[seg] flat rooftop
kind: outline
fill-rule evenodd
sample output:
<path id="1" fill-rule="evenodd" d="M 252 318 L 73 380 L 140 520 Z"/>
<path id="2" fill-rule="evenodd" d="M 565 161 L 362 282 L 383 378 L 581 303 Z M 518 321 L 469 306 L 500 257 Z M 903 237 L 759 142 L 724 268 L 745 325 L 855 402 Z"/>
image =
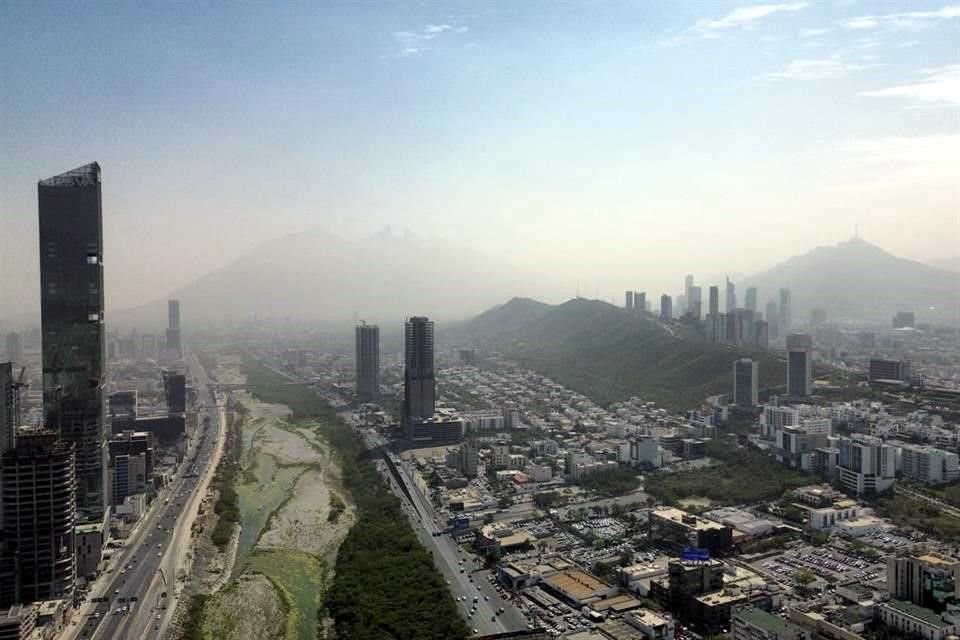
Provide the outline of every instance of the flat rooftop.
<path id="1" fill-rule="evenodd" d="M 733 618 L 742 620 L 746 623 L 769 632 L 775 633 L 781 636 L 790 632 L 791 628 L 795 626 L 789 623 L 781 617 L 774 615 L 755 607 L 747 607 L 738 611 L 734 614 Z"/>
<path id="2" fill-rule="evenodd" d="M 671 508 L 656 509 L 650 513 L 650 517 L 673 522 L 697 531 L 714 530 L 721 530 L 726 528 L 725 525 L 712 521 L 704 519 L 676 508 Z"/>
<path id="3" fill-rule="evenodd" d="M 570 569 L 545 578 L 543 582 L 579 601 L 596 596 L 598 592 L 608 589 L 608 585 L 591 575 L 579 569 Z"/>
<path id="4" fill-rule="evenodd" d="M 939 627 L 950 626 L 938 614 L 931 610 L 912 603 L 894 599 L 890 599 L 886 605 L 905 615 L 920 621 L 926 624 Z"/>

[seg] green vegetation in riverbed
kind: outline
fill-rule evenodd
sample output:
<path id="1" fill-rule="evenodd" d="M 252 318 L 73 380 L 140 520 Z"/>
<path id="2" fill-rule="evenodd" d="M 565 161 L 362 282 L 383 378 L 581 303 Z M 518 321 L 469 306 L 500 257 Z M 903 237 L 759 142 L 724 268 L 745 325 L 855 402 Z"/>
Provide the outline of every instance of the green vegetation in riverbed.
<path id="1" fill-rule="evenodd" d="M 247 562 L 246 571 L 260 573 L 269 578 L 285 602 L 287 613 L 286 638 L 290 640 L 313 640 L 317 634 L 317 617 L 322 605 L 323 595 L 326 591 L 328 570 L 323 560 L 310 554 L 289 550 L 258 550 L 251 554 Z"/>
<path id="2" fill-rule="evenodd" d="M 218 498 L 214 506 L 214 511 L 218 518 L 217 522 L 211 534 L 211 540 L 219 549 L 223 550 L 229 541 L 233 532 L 234 525 L 239 521 L 240 515 L 238 504 L 238 497 L 234 487 L 235 478 L 239 467 L 240 451 L 239 432 L 244 413 L 231 406 L 232 414 L 227 432 L 224 452 L 219 465 L 216 481 L 216 485 L 218 492 Z"/>
<path id="3" fill-rule="evenodd" d="M 338 553 L 334 578 L 325 601 L 326 611 L 334 621 L 338 637 L 354 640 L 380 640 L 384 638 L 415 638 L 423 640 L 456 640 L 468 637 L 468 630 L 459 615 L 452 597 L 402 512 L 398 499 L 388 491 L 358 438 L 325 402 L 311 390 L 302 387 L 285 385 L 286 379 L 251 358 L 244 358 L 244 367 L 248 381 L 256 385 L 253 393 L 263 401 L 283 403 L 292 410 L 295 418 L 313 418 L 322 423 L 318 427 L 341 460 L 344 482 L 357 506 L 357 521 L 348 534 Z"/>

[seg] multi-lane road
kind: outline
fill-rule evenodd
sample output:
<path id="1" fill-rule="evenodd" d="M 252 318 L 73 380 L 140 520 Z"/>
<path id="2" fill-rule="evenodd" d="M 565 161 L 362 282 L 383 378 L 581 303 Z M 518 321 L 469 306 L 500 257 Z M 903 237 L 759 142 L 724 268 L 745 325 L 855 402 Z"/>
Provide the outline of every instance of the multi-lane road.
<path id="1" fill-rule="evenodd" d="M 528 621 L 523 613 L 510 602 L 502 597 L 491 579 L 490 571 L 483 569 L 482 559 L 463 550 L 445 531 L 446 525 L 444 517 L 436 511 L 430 502 L 415 486 L 404 464 L 395 464 L 391 459 L 382 465 L 392 464 L 397 473 L 395 475 L 384 467 L 385 480 L 400 500 L 413 528 L 422 544 L 432 556 L 435 564 L 449 587 L 462 616 L 475 635 L 486 635 L 528 629 Z M 369 431 L 363 431 L 363 437 L 368 447 L 381 447 L 386 443 L 381 437 Z M 405 486 L 397 485 L 397 475 Z"/>
<path id="2" fill-rule="evenodd" d="M 161 637 L 173 613 L 182 584 L 177 575 L 189 546 L 192 525 L 221 453 L 225 431 L 225 412 L 216 395 L 207 391 L 209 379 L 193 355 L 186 360 L 198 392 L 198 410 L 201 414 L 200 435 L 171 479 L 155 500 L 151 508 L 120 548 L 114 550 L 104 572 L 93 585 L 78 613 L 77 624 L 68 626 L 61 638 L 88 638 L 94 640 L 120 638 L 157 639 Z"/>

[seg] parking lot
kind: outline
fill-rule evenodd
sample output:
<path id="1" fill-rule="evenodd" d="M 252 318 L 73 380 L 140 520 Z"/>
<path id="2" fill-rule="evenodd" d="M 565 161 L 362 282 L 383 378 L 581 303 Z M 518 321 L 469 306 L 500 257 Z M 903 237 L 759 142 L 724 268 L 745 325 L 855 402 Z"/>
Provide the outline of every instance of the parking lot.
<path id="1" fill-rule="evenodd" d="M 831 584 L 841 584 L 853 581 L 866 582 L 885 579 L 885 564 L 858 552 L 850 544 L 843 542 L 836 542 L 819 547 L 800 545 L 792 548 L 778 555 L 766 558 L 752 563 L 752 568 L 786 586 L 793 587 L 800 586 L 794 577 L 798 572 L 807 572 Z"/>

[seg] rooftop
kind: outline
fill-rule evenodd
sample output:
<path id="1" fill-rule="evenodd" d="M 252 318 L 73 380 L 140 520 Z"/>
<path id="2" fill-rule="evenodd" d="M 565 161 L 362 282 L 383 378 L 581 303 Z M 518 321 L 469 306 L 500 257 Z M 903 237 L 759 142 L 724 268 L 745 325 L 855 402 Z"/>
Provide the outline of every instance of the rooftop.
<path id="1" fill-rule="evenodd" d="M 39 186 L 46 187 L 65 187 L 94 186 L 100 182 L 100 167 L 98 163 L 93 162 L 63 173 L 39 181 Z"/>
<path id="2" fill-rule="evenodd" d="M 651 511 L 651 517 L 655 517 L 659 519 L 672 521 L 698 531 L 709 530 L 724 529 L 725 525 L 704 519 L 675 508 L 663 508 Z"/>
<path id="3" fill-rule="evenodd" d="M 938 614 L 931 610 L 914 604 L 914 603 L 893 599 L 885 604 L 900 613 L 920 621 L 923 623 L 939 627 L 950 626 Z"/>
<path id="4" fill-rule="evenodd" d="M 606 590 L 609 586 L 597 578 L 578 569 L 571 569 L 553 575 L 545 579 L 547 583 L 556 589 L 565 593 L 576 600 L 583 600 L 598 595 L 598 592 Z"/>
<path id="5" fill-rule="evenodd" d="M 746 607 L 736 611 L 733 616 L 734 620 L 741 620 L 745 623 L 770 632 L 778 634 L 785 634 L 794 626 L 779 616 L 774 615 L 755 607 Z"/>

